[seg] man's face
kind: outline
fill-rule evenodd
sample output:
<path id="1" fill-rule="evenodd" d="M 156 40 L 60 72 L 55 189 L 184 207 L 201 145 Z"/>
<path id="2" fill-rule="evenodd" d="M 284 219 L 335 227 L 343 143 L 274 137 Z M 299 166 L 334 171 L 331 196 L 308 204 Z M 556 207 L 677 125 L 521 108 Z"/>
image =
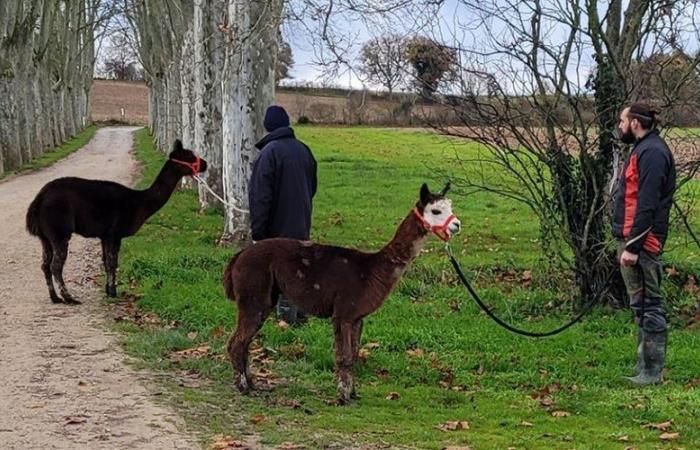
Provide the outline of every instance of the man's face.
<path id="1" fill-rule="evenodd" d="M 633 120 L 630 119 L 629 112 L 629 108 L 625 108 L 620 115 L 618 126 L 619 137 L 622 142 L 626 144 L 630 144 L 634 143 L 635 139 L 635 135 L 633 131 Z"/>

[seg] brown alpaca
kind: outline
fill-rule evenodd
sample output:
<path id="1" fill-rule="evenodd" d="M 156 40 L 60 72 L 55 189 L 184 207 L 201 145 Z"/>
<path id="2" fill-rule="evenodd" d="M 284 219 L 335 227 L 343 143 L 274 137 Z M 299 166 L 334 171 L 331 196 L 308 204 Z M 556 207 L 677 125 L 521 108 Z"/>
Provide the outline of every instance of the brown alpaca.
<path id="1" fill-rule="evenodd" d="M 195 175 L 206 170 L 207 163 L 190 150 L 184 149 L 180 141 L 176 140 L 168 159 L 152 185 L 146 190 L 138 191 L 110 181 L 90 180 L 70 177 L 53 180 L 44 186 L 29 206 L 26 218 L 26 226 L 29 233 L 40 238 L 43 250 L 43 261 L 42 266 L 52 303 L 80 304 L 68 291 L 63 280 L 63 268 L 68 252 L 69 240 L 74 232 L 85 237 L 101 239 L 104 265 L 107 277 L 106 292 L 109 297 L 116 297 L 116 276 L 121 240 L 136 233 L 147 219 L 160 209 L 167 202 L 178 183 L 184 176 Z M 54 279 L 58 284 L 62 298 L 57 295 L 53 283 Z"/>
<path id="2" fill-rule="evenodd" d="M 250 343 L 275 305 L 280 292 L 286 296 L 302 310 L 319 317 L 332 319 L 335 333 L 335 363 L 338 382 L 339 403 L 347 403 L 354 394 L 352 367 L 358 356 L 363 322 L 363 318 L 377 310 L 393 290 L 409 263 L 421 252 L 430 230 L 445 240 L 460 230 L 460 222 L 452 213 L 450 201 L 444 197 L 449 185 L 439 194 L 431 194 L 424 183 L 420 191 L 420 200 L 399 226 L 394 238 L 377 253 L 366 253 L 351 249 L 289 239 L 268 239 L 250 246 L 233 257 L 224 273 L 223 282 L 228 298 L 238 303 L 237 328 L 228 341 L 227 348 L 234 371 L 236 387 L 244 394 L 254 388 L 248 368 L 248 352 Z"/>

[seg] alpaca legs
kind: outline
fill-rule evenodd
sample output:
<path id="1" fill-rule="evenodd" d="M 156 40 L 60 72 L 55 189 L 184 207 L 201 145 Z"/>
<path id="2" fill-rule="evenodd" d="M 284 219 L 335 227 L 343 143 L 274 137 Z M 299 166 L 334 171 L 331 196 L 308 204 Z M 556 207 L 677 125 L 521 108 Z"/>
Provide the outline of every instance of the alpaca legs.
<path id="1" fill-rule="evenodd" d="M 239 391 L 244 394 L 249 393 L 254 388 L 248 365 L 248 356 L 250 344 L 271 311 L 270 307 L 262 306 L 263 302 L 257 305 L 255 305 L 266 309 L 244 309 L 239 302 L 239 306 L 237 326 L 235 331 L 229 339 L 227 346 L 228 354 L 234 370 L 235 384 Z"/>
<path id="2" fill-rule="evenodd" d="M 116 297 L 117 293 L 116 286 L 116 272 L 118 265 L 118 257 L 120 249 L 121 239 L 111 240 L 103 239 L 102 241 L 103 262 L 105 267 L 106 279 L 106 294 L 110 297 Z"/>
<path id="3" fill-rule="evenodd" d="M 361 344 L 361 337 L 363 326 L 363 319 L 358 319 L 360 320 L 355 321 L 353 325 L 352 332 L 352 346 L 353 362 L 357 362 L 359 358 L 359 352 Z"/>
<path id="4" fill-rule="evenodd" d="M 67 289 L 63 277 L 63 269 L 67 257 L 69 238 L 64 238 L 52 242 L 53 250 L 53 256 L 51 264 L 51 270 L 53 277 L 58 283 L 60 292 L 64 303 L 69 304 L 79 304 L 82 303 L 73 298 Z"/>
<path id="5" fill-rule="evenodd" d="M 63 303 L 63 301 L 57 294 L 54 287 L 52 277 L 51 269 L 51 265 L 53 257 L 53 249 L 50 242 L 46 239 L 42 237 L 41 240 L 43 252 L 42 269 L 43 273 L 44 273 L 48 289 L 49 289 L 50 298 L 53 303 Z"/>
<path id="6" fill-rule="evenodd" d="M 338 379 L 338 400 L 340 404 L 346 404 L 351 400 L 353 389 L 352 367 L 354 359 L 353 348 L 353 332 L 354 324 L 348 322 L 334 321 L 335 341 L 335 350 L 336 368 Z"/>

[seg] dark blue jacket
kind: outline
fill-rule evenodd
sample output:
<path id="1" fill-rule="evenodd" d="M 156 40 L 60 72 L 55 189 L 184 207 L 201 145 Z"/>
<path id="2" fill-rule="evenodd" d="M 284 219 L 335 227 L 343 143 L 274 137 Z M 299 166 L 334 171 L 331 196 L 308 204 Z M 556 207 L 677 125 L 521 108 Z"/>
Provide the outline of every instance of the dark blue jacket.
<path id="1" fill-rule="evenodd" d="M 261 151 L 254 165 L 249 188 L 249 202 L 251 222 L 252 239 L 256 241 L 276 237 L 283 237 L 304 240 L 308 240 L 310 236 L 312 209 L 312 199 L 317 189 L 317 164 L 309 148 L 295 137 L 291 127 L 281 127 L 268 134 L 255 145 Z"/>
<path id="2" fill-rule="evenodd" d="M 662 251 L 668 232 L 669 216 L 676 184 L 676 174 L 673 155 L 657 130 L 652 130 L 635 143 L 619 180 L 612 226 L 614 236 L 627 242 L 626 249 L 636 255 L 643 249 L 656 255 Z"/>

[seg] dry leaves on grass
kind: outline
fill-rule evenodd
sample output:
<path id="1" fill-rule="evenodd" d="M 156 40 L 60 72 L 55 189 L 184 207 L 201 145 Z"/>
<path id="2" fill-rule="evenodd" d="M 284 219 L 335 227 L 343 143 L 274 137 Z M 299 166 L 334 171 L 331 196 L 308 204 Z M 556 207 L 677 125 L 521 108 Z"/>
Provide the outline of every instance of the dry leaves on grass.
<path id="1" fill-rule="evenodd" d="M 531 423 L 526 421 L 522 421 L 519 425 L 522 427 L 534 427 L 534 424 Z"/>
<path id="2" fill-rule="evenodd" d="M 400 398 L 400 396 L 398 392 L 390 392 L 386 397 L 387 400 L 396 400 Z"/>
<path id="3" fill-rule="evenodd" d="M 448 421 L 437 426 L 437 428 L 443 431 L 450 431 L 469 430 L 470 428 L 469 422 L 465 421 Z"/>
<path id="4" fill-rule="evenodd" d="M 466 446 L 449 446 L 447 447 L 443 447 L 442 450 L 473 450 L 472 447 Z"/>
<path id="5" fill-rule="evenodd" d="M 169 355 L 169 359 L 175 362 L 182 361 L 186 359 L 198 359 L 203 358 L 208 356 L 212 348 L 208 345 L 202 345 L 197 347 L 196 347 L 179 351 L 171 352 Z"/>
<path id="6" fill-rule="evenodd" d="M 668 430 L 672 425 L 672 420 L 669 420 L 664 422 L 658 423 L 651 423 L 643 425 L 642 426 L 643 429 L 655 429 L 661 431 L 668 431 Z"/>
<path id="7" fill-rule="evenodd" d="M 680 437 L 680 433 L 669 433 L 667 432 L 660 435 L 659 438 L 664 441 L 676 440 L 677 439 Z"/>
<path id="8" fill-rule="evenodd" d="M 257 414 L 251 418 L 251 422 L 255 425 L 257 425 L 259 424 L 265 420 L 265 416 L 261 414 Z"/>
<path id="9" fill-rule="evenodd" d="M 560 418 L 567 417 L 571 416 L 571 413 L 566 411 L 559 410 L 557 411 L 552 412 L 552 416 L 555 417 Z"/>
<path id="10" fill-rule="evenodd" d="M 250 450 L 250 447 L 245 443 L 241 441 L 235 439 L 231 436 L 216 436 L 211 445 L 211 449 L 214 450 L 239 449 L 240 450 Z"/>
<path id="11" fill-rule="evenodd" d="M 417 348 L 419 349 L 414 349 L 408 350 L 406 351 L 406 355 L 410 358 L 418 358 L 422 357 L 426 354 L 425 353 L 423 349 Z"/>

